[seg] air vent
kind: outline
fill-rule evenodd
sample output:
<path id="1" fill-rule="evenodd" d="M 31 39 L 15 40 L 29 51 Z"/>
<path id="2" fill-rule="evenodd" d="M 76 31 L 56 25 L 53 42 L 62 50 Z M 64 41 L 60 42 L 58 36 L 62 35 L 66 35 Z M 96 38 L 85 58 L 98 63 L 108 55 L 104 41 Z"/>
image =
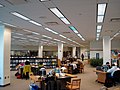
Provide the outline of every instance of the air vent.
<path id="1" fill-rule="evenodd" d="M 7 2 L 13 5 L 17 5 L 24 4 L 28 3 L 30 0 L 6 0 Z"/>
<path id="2" fill-rule="evenodd" d="M 109 20 L 112 22 L 120 22 L 120 18 L 113 18 Z"/>
<path id="3" fill-rule="evenodd" d="M 62 32 L 65 34 L 70 34 L 70 32 Z"/>
<path id="4" fill-rule="evenodd" d="M 45 22 L 45 24 L 51 26 L 56 25 L 60 25 L 56 22 Z"/>

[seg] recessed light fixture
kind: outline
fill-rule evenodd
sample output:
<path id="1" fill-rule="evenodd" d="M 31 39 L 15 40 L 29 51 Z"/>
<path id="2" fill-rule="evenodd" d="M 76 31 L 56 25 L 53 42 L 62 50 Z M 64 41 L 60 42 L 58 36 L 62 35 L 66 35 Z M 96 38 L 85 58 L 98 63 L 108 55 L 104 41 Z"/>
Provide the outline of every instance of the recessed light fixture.
<path id="1" fill-rule="evenodd" d="M 37 21 L 30 20 L 29 22 L 38 26 L 43 26 L 41 24 L 36 22 Z"/>
<path id="2" fill-rule="evenodd" d="M 58 35 L 61 37 L 66 38 L 66 37 L 60 34 Z"/>
<path id="3" fill-rule="evenodd" d="M 4 5 L 0 4 L 0 8 L 4 7 Z"/>
<path id="4" fill-rule="evenodd" d="M 59 10 L 55 7 L 49 9 L 57 16 L 57 17 L 62 18 L 65 16 L 59 11 L 61 10 Z"/>
<path id="5" fill-rule="evenodd" d="M 51 0 L 40 0 L 38 1 L 43 2 L 49 1 Z"/>
<path id="6" fill-rule="evenodd" d="M 97 23 L 103 23 L 104 22 L 105 14 L 107 6 L 107 3 L 98 3 L 97 6 Z M 96 32 L 96 40 L 99 40 L 100 34 L 100 33 L 102 30 L 102 25 L 97 25 L 96 30 L 97 34 Z"/>
<path id="7" fill-rule="evenodd" d="M 24 20 L 28 21 L 33 24 L 39 26 L 43 26 L 41 24 L 35 21 L 34 21 L 27 17 L 17 12 L 11 12 L 11 14 L 16 16 Z"/>
<path id="8" fill-rule="evenodd" d="M 29 21 L 30 19 L 23 15 L 17 12 L 11 12 L 11 14 L 16 16 L 22 19 Z"/>
<path id="9" fill-rule="evenodd" d="M 73 32 L 77 34 L 78 33 L 77 29 L 73 26 L 69 26 L 69 27 Z"/>
<path id="10" fill-rule="evenodd" d="M 97 30 L 100 29 L 102 29 L 102 25 L 97 25 Z"/>
<path id="11" fill-rule="evenodd" d="M 58 8 L 54 7 L 53 8 L 49 8 L 51 12 L 52 12 L 61 20 L 66 24 L 70 24 L 70 23 L 67 19 L 66 17 L 65 19 L 65 17 Z"/>
<path id="12" fill-rule="evenodd" d="M 104 16 L 98 16 L 97 19 L 97 23 L 102 23 L 104 20 Z"/>
<path id="13" fill-rule="evenodd" d="M 32 36 L 28 35 L 27 37 L 35 39 L 39 39 L 39 38 Z"/>
<path id="14" fill-rule="evenodd" d="M 98 28 L 97 33 L 100 33 L 101 31 L 101 29 L 99 29 Z"/>
<path id="15" fill-rule="evenodd" d="M 18 35 L 22 35 L 24 34 L 18 33 L 14 33 Z"/>
<path id="16" fill-rule="evenodd" d="M 58 33 L 48 28 L 45 28 L 46 30 L 55 34 L 59 34 Z"/>
<path id="17" fill-rule="evenodd" d="M 17 27 L 17 26 L 7 23 L 3 23 L 3 24 L 13 27 Z"/>
<path id="18" fill-rule="evenodd" d="M 42 36 L 47 38 L 51 39 L 53 38 L 45 35 L 42 35 Z"/>
<path id="19" fill-rule="evenodd" d="M 82 35 L 80 34 L 76 34 L 81 38 L 82 38 Z"/>
<path id="20" fill-rule="evenodd" d="M 70 24 L 70 22 L 65 18 L 59 18 L 66 24 Z"/>
<path id="21" fill-rule="evenodd" d="M 57 39 L 54 39 L 54 40 L 59 42 L 61 40 Z"/>
<path id="22" fill-rule="evenodd" d="M 105 13 L 106 8 L 107 4 L 105 3 L 101 4 L 98 4 L 98 15 L 104 15 Z"/>
<path id="23" fill-rule="evenodd" d="M 96 40 L 99 40 L 99 38 L 96 38 Z"/>
<path id="24" fill-rule="evenodd" d="M 104 21 L 105 13 L 107 5 L 108 4 L 105 3 L 101 4 L 97 4 L 97 23 L 102 23 Z"/>

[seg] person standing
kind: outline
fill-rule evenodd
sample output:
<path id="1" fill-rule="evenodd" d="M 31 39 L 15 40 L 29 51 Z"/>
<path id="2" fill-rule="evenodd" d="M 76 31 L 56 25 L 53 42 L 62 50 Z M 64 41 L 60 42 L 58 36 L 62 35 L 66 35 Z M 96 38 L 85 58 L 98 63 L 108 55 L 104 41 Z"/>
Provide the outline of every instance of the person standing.
<path id="1" fill-rule="evenodd" d="M 84 60 L 84 56 L 83 52 L 81 56 L 82 60 L 83 62 Z"/>

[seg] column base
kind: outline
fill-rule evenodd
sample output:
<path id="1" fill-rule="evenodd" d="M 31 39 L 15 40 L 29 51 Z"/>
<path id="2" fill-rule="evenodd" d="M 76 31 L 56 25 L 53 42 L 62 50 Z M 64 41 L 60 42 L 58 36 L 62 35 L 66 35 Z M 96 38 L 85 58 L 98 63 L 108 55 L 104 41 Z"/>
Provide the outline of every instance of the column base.
<path id="1" fill-rule="evenodd" d="M 9 83 L 5 85 L 0 85 L 0 87 L 4 87 L 10 85 L 10 83 Z"/>

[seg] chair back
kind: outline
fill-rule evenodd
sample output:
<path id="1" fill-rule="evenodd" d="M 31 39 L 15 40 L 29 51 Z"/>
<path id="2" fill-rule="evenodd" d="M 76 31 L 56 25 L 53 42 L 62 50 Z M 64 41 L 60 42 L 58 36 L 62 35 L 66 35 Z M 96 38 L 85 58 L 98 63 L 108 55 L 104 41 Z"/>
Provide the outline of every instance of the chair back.
<path id="1" fill-rule="evenodd" d="M 80 89 L 80 87 L 81 79 L 77 78 L 75 79 L 73 79 L 72 82 L 71 89 Z"/>

